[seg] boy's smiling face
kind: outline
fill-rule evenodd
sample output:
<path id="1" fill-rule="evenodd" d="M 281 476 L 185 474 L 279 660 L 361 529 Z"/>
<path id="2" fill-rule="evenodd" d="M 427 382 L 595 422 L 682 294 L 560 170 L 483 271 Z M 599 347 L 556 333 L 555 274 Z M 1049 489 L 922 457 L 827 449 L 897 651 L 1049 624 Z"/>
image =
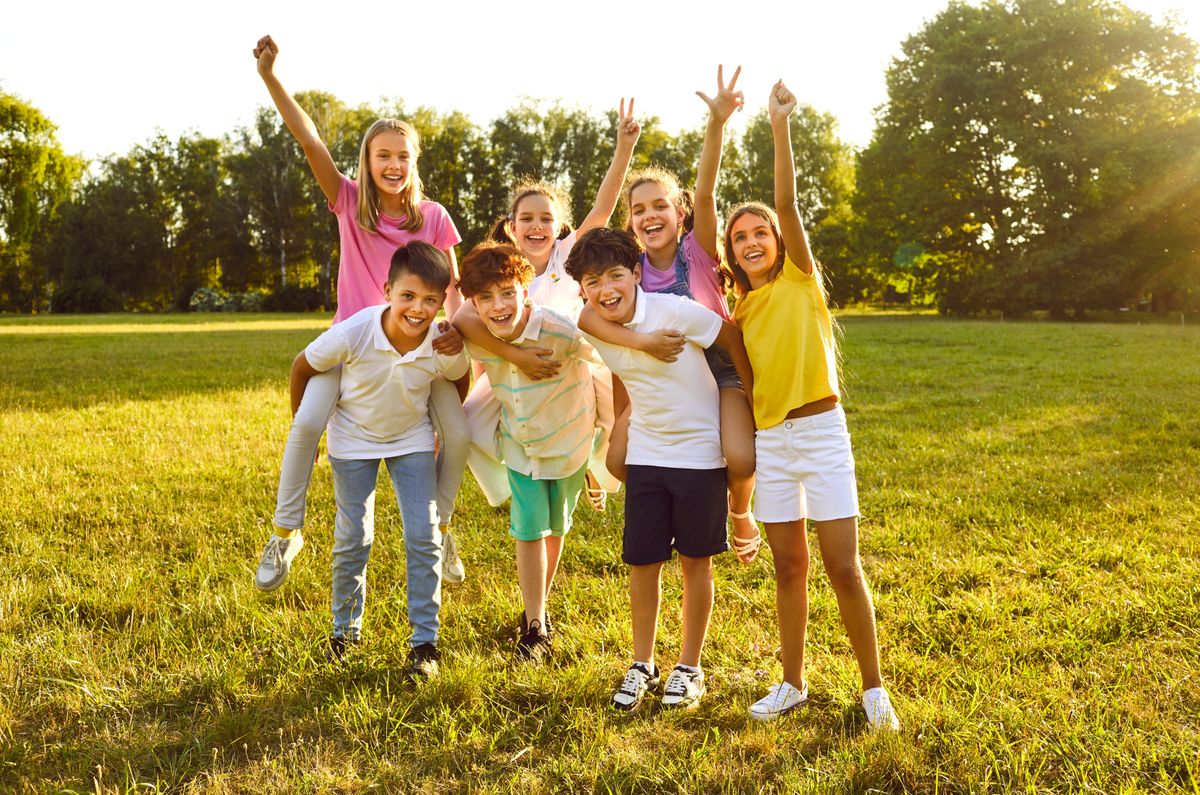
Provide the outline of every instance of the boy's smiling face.
<path id="1" fill-rule="evenodd" d="M 446 291 L 440 291 L 429 285 L 417 275 L 409 272 L 403 272 L 392 282 L 384 285 L 386 299 L 390 309 L 390 326 L 406 338 L 422 339 L 443 303 Z"/>
<path id="2" fill-rule="evenodd" d="M 471 298 L 481 319 L 492 335 L 508 341 L 516 338 L 522 327 L 526 294 L 525 286 L 514 279 L 487 285 L 485 289 L 476 292 Z"/>
<path id="3" fill-rule="evenodd" d="M 632 269 L 623 264 L 607 266 L 598 271 L 590 271 L 584 274 L 581 284 L 586 300 L 598 313 L 603 319 L 622 324 L 630 322 L 634 316 L 636 299 L 636 289 L 641 279 L 641 269 L 639 264 Z"/>

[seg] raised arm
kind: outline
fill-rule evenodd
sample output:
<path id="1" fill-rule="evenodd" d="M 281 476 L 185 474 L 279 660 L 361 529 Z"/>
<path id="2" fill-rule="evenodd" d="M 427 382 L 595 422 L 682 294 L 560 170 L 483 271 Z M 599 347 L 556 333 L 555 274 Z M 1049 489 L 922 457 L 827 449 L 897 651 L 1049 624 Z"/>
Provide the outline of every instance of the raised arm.
<path id="1" fill-rule="evenodd" d="M 799 212 L 796 198 L 794 157 L 791 144 L 789 118 L 797 103 L 795 97 L 780 80 L 772 87 L 768 108 L 774 144 L 774 174 L 775 208 L 778 215 L 783 242 L 790 258 L 804 273 L 811 273 L 815 265 Z"/>
<path id="2" fill-rule="evenodd" d="M 586 304 L 579 317 L 578 326 L 581 330 L 607 343 L 644 352 L 661 361 L 674 362 L 685 345 L 685 339 L 679 330 L 666 329 L 645 333 L 636 332 L 620 324 L 604 319 Z"/>
<path id="3" fill-rule="evenodd" d="M 606 225 L 616 207 L 640 132 L 640 126 L 634 117 L 634 98 L 630 97 L 627 116 L 624 97 L 621 99 L 617 127 L 617 139 L 612 162 L 599 188 L 593 208 L 579 226 L 577 232 L 580 236 L 590 229 Z"/>
<path id="4" fill-rule="evenodd" d="M 718 69 L 718 92 L 714 99 L 699 91 L 695 92 L 709 107 L 710 114 L 697 171 L 694 202 L 694 223 L 693 230 L 696 240 L 713 259 L 719 259 L 717 228 L 718 223 L 715 196 L 717 180 L 722 153 L 724 126 L 734 111 L 741 109 L 744 104 L 743 93 L 734 89 L 740 73 L 740 65 L 726 87 L 723 77 L 723 64 Z"/>
<path id="5" fill-rule="evenodd" d="M 259 73 L 267 87 L 273 101 L 285 124 L 301 146 L 309 163 L 310 168 L 327 200 L 331 205 L 335 203 L 340 189 L 340 175 L 327 147 L 321 139 L 315 125 L 308 115 L 284 88 L 274 73 L 273 66 L 279 49 L 269 34 L 260 39 L 253 51 Z"/>

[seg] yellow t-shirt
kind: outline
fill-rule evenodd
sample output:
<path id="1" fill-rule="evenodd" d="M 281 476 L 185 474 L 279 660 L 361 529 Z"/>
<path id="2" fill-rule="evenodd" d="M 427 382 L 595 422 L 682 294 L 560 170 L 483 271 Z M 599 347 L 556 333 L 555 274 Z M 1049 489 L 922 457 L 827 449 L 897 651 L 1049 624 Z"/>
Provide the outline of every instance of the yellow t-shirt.
<path id="1" fill-rule="evenodd" d="M 786 255 L 781 274 L 771 282 L 746 294 L 734 308 L 734 321 L 741 329 L 754 375 L 753 408 L 756 427 L 765 429 L 780 423 L 793 408 L 834 395 L 839 395 L 836 358 L 831 316 L 820 289 L 817 271 L 807 275 Z"/>

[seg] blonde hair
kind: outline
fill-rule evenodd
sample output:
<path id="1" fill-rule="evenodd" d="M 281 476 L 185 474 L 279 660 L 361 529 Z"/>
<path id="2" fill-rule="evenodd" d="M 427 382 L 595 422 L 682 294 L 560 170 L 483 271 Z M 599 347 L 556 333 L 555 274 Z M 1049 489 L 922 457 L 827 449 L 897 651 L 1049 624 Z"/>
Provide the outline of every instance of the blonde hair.
<path id="1" fill-rule="evenodd" d="M 370 175 L 369 151 L 372 140 L 381 133 L 389 130 L 403 135 L 408 141 L 412 150 L 412 157 L 407 184 L 401 194 L 405 220 L 400 229 L 412 232 L 420 230 L 424 222 L 420 209 L 423 188 L 417 164 L 420 152 L 420 140 L 416 129 L 408 123 L 397 119 L 385 118 L 374 122 L 364 135 L 361 143 L 357 175 L 358 199 L 355 218 L 360 227 L 371 233 L 378 233 L 379 203 L 379 193 Z"/>

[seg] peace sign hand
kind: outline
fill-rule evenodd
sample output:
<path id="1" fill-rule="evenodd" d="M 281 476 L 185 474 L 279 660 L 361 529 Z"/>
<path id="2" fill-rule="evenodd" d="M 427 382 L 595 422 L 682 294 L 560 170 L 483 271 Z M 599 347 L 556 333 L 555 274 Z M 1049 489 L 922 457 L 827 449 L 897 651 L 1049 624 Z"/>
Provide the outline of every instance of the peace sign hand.
<path id="1" fill-rule="evenodd" d="M 638 140 L 640 133 L 640 125 L 634 117 L 634 98 L 630 97 L 628 107 L 628 115 L 626 111 L 625 99 L 621 98 L 617 127 L 617 140 L 618 146 L 627 146 L 631 148 Z"/>
<path id="2" fill-rule="evenodd" d="M 699 90 L 695 93 L 709 106 L 711 118 L 724 124 L 735 110 L 740 111 L 744 104 L 744 97 L 743 92 L 735 90 L 741 67 L 737 67 L 728 85 L 725 85 L 723 77 L 723 65 L 718 66 L 718 90 L 716 98 L 711 98 Z"/>
<path id="3" fill-rule="evenodd" d="M 794 110 L 797 104 L 796 97 L 784 84 L 781 78 L 771 89 L 768 105 L 769 118 L 773 121 L 787 118 Z"/>

